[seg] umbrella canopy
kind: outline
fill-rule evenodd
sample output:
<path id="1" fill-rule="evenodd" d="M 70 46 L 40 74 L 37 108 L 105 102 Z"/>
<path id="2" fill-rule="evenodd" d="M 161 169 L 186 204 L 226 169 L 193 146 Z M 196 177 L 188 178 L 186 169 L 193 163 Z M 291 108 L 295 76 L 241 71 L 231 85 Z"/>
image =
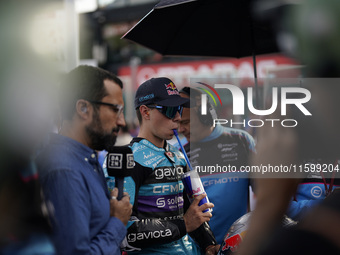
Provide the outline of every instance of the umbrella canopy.
<path id="1" fill-rule="evenodd" d="M 259 54 L 278 52 L 278 48 L 276 42 L 274 33 L 270 23 L 265 24 L 253 18 L 252 11 L 252 0 L 162 0 L 138 23 L 123 36 L 123 37 L 155 51 L 163 55 L 203 56 L 235 57 L 237 58 Z"/>

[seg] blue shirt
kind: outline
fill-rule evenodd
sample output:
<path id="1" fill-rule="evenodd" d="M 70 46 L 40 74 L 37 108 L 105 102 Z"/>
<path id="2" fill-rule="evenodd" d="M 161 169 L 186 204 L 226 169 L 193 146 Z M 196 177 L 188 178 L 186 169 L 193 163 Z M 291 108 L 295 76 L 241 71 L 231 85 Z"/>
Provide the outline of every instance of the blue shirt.
<path id="1" fill-rule="evenodd" d="M 215 236 L 218 243 L 222 243 L 225 235 L 232 224 L 240 217 L 247 213 L 248 209 L 249 188 L 250 182 L 247 173 L 239 172 L 240 168 L 247 165 L 251 154 L 255 152 L 255 141 L 248 133 L 240 129 L 229 128 L 217 125 L 211 134 L 198 142 L 186 144 L 184 148 L 190 160 L 192 167 L 198 171 L 200 175 L 202 183 L 210 201 L 215 205 L 212 214 L 213 216 L 209 222 L 209 224 Z M 227 172 L 224 167 L 232 166 L 236 171 Z"/>
<path id="2" fill-rule="evenodd" d="M 70 254 L 74 255 L 79 254 L 120 254 L 120 244 L 126 234 L 126 229 L 123 223 L 118 219 L 114 217 L 110 217 L 110 206 L 109 202 L 110 198 L 101 166 L 99 165 L 95 151 L 84 145 L 70 138 L 52 133 L 50 142 L 37 159 L 40 178 L 47 200 L 51 201 L 54 207 L 55 212 L 54 219 L 52 219 L 53 231 L 53 238 L 58 254 L 66 255 Z"/>

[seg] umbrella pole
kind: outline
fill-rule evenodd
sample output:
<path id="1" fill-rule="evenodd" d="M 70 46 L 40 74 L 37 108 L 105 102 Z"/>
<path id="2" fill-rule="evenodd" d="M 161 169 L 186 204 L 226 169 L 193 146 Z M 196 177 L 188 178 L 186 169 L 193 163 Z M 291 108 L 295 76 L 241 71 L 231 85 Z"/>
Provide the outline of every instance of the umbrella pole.
<path id="1" fill-rule="evenodd" d="M 255 101 L 256 109 L 258 109 L 259 105 L 258 100 L 259 102 L 258 97 L 259 99 L 258 90 L 257 73 L 256 62 L 256 55 L 254 51 L 253 52 L 253 65 L 254 73 L 255 89 Z"/>
<path id="2" fill-rule="evenodd" d="M 253 53 L 253 65 L 254 73 L 255 89 L 255 103 L 256 109 L 260 109 L 258 108 L 259 106 L 259 100 L 258 87 L 257 74 L 256 59 L 256 55 L 254 50 Z M 255 129 L 253 133 L 254 137 L 256 136 L 257 138 L 257 129 Z"/>
<path id="3" fill-rule="evenodd" d="M 258 93 L 258 84 L 257 77 L 256 52 L 256 45 L 254 33 L 253 23 L 251 22 L 250 21 L 251 26 L 250 27 L 251 40 L 252 48 L 253 66 L 254 73 L 255 89 L 255 104 L 257 110 L 259 106 Z"/>

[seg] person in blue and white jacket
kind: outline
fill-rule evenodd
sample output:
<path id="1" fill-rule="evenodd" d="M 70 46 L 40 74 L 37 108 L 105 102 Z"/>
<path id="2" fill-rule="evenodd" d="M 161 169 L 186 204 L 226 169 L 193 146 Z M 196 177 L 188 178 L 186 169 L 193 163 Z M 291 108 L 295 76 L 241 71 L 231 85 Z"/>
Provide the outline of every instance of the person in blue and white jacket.
<path id="1" fill-rule="evenodd" d="M 184 156 L 179 150 L 167 143 L 174 135 L 173 130 L 178 128 L 183 106 L 189 100 L 181 98 L 177 89 L 173 82 L 167 78 L 153 78 L 141 84 L 136 93 L 135 100 L 135 106 L 140 124 L 140 130 L 138 136 L 132 140 L 130 145 L 134 154 L 135 166 L 131 177 L 125 178 L 125 188 L 130 196 L 130 200 L 133 204 L 133 211 L 131 219 L 128 224 L 127 234 L 122 246 L 130 254 L 216 254 L 218 250 L 215 239 L 207 223 L 212 216 L 210 212 L 203 212 L 205 209 L 214 207 L 212 203 L 208 203 L 198 206 L 199 201 L 206 196 L 201 194 L 190 204 L 185 194 L 185 190 L 181 178 L 181 174 L 187 171 L 187 165 Z M 198 243 L 200 250 L 187 236 L 187 232 Z"/>
<path id="2" fill-rule="evenodd" d="M 199 173 L 205 190 L 209 199 L 215 206 L 213 210 L 213 217 L 209 223 L 218 243 L 222 243 L 224 236 L 234 221 L 245 214 L 249 211 L 249 193 L 250 180 L 247 173 L 240 171 L 242 167 L 248 166 L 250 157 L 255 151 L 255 142 L 252 136 L 248 133 L 240 129 L 225 127 L 219 125 L 213 126 L 213 119 L 217 118 L 215 110 L 209 102 L 208 107 L 207 115 L 200 114 L 200 104 L 201 92 L 197 89 L 185 87 L 180 91 L 181 96 L 185 98 L 190 98 L 190 108 L 184 108 L 182 117 L 178 131 L 184 135 L 189 142 L 184 147 L 191 162 L 192 167 Z"/>

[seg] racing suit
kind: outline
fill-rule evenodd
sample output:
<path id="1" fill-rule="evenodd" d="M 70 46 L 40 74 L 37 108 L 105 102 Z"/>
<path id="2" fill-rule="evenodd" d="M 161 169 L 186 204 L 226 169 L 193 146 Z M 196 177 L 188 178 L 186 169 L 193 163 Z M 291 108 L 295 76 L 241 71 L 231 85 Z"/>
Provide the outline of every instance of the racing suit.
<path id="1" fill-rule="evenodd" d="M 289 206 L 288 210 L 286 214 L 290 217 L 295 220 L 299 220 L 302 218 L 306 211 L 318 204 L 326 198 L 327 188 L 330 191 L 340 187 L 339 170 L 340 164 L 339 160 L 323 160 L 320 159 L 316 160 L 305 160 L 301 166 L 301 170 L 307 174 L 306 178 L 298 185 L 297 190 L 294 197 Z M 332 176 L 333 172 L 337 175 Z"/>
<path id="2" fill-rule="evenodd" d="M 253 137 L 243 130 L 225 127 L 217 125 L 211 134 L 207 137 L 198 142 L 186 144 L 184 147 L 187 153 L 193 168 L 199 173 L 205 190 L 210 201 L 215 205 L 212 212 L 213 216 L 209 223 L 218 243 L 222 243 L 225 234 L 236 219 L 247 213 L 248 208 L 249 188 L 250 182 L 248 178 L 248 174 L 239 172 L 240 168 L 247 165 L 250 154 L 255 151 L 255 143 Z"/>
<path id="3" fill-rule="evenodd" d="M 147 140 L 140 138 L 134 138 L 130 144 L 134 155 L 135 165 L 132 176 L 125 178 L 125 182 L 124 186 L 130 197 L 130 201 L 133 205 L 133 211 L 131 219 L 128 224 L 128 232 L 126 237 L 122 244 L 122 248 L 130 254 L 195 254 L 200 253 L 199 249 L 187 236 L 185 224 L 183 218 L 183 214 L 186 209 L 190 205 L 184 190 L 183 184 L 181 180 L 181 174 L 187 170 L 186 162 L 183 155 L 179 150 L 165 142 L 165 148 L 158 148 Z M 216 241 L 208 225 L 206 223 L 190 234 L 194 241 L 197 242 L 203 251 L 210 245 L 215 245 Z M 113 186 L 113 177 L 109 177 L 109 186 Z"/>

